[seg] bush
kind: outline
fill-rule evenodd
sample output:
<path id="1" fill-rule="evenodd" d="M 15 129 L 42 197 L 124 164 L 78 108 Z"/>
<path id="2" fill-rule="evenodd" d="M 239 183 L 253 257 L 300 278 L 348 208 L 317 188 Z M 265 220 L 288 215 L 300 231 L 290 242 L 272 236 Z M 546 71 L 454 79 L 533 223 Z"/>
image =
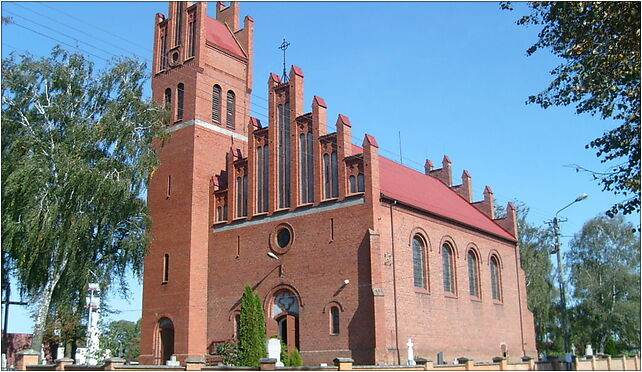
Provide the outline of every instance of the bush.
<path id="1" fill-rule="evenodd" d="M 243 366 L 258 367 L 260 366 L 259 360 L 267 356 L 265 333 L 266 327 L 262 304 L 260 299 L 250 286 L 246 285 L 242 299 L 241 304 L 239 342 L 238 344 L 239 352 L 238 364 Z"/>
<path id="2" fill-rule="evenodd" d="M 299 366 L 303 366 L 303 361 L 298 349 L 294 348 L 289 354 L 288 356 L 289 366 L 295 367 Z"/>

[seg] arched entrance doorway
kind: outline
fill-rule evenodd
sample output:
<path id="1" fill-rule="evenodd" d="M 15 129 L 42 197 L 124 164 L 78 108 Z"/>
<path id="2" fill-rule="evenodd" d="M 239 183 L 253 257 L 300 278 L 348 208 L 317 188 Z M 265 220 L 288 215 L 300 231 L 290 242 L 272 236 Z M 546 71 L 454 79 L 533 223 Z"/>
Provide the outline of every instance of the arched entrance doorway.
<path id="1" fill-rule="evenodd" d="M 158 350 L 157 354 L 160 358 L 160 362 L 159 364 L 163 365 L 168 360 L 169 360 L 174 353 L 174 326 L 172 321 L 168 318 L 161 318 L 159 321 L 159 335 Z"/>
<path id="2" fill-rule="evenodd" d="M 295 348 L 300 349 L 299 338 L 299 302 L 297 297 L 293 292 L 284 289 L 275 293 L 272 304 L 272 318 L 277 322 L 278 335 L 288 347 L 289 351 Z"/>

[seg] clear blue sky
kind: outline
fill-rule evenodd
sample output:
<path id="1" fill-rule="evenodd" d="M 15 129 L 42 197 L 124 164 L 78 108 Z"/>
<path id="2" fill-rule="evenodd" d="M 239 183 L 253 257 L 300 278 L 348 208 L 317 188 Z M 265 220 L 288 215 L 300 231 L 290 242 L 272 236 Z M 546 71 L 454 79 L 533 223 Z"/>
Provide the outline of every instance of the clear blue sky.
<path id="1" fill-rule="evenodd" d="M 463 170 L 467 169 L 472 174 L 475 200 L 481 200 L 484 185 L 490 185 L 495 192 L 496 202 L 504 205 L 515 198 L 530 206 L 530 222 L 540 224 L 583 192 L 590 197 L 562 213 L 570 220 L 561 226 L 563 235 L 569 236 L 579 231 L 585 221 L 603 212 L 620 199 L 611 193 L 605 193 L 589 174 L 577 173 L 569 164 L 579 164 L 588 169 L 604 169 L 592 150 L 583 149 L 585 145 L 617 124 L 586 115 L 577 116 L 572 107 L 542 109 L 538 106 L 525 104 L 527 97 L 544 89 L 551 79 L 549 71 L 560 62 L 547 51 L 527 58 L 525 51 L 536 41 L 538 28 L 518 26 L 514 22 L 526 12 L 524 3 L 514 3 L 516 11 L 502 11 L 498 3 L 390 2 L 363 2 L 301 3 L 250 2 L 241 4 L 241 15 L 251 15 L 255 21 L 255 66 L 252 114 L 266 123 L 267 74 L 282 72 L 282 53 L 277 47 L 284 37 L 292 44 L 287 52 L 287 62 L 301 67 L 305 72 L 306 107 L 310 107 L 313 95 L 322 96 L 328 104 L 328 120 L 332 125 L 339 113 L 349 116 L 353 124 L 353 142 L 360 144 L 365 132 L 376 136 L 384 156 L 399 160 L 399 131 L 401 135 L 404 164 L 422 171 L 426 157 L 439 166 L 445 153 L 453 160 L 453 176 L 458 184 Z M 152 53 L 154 13 L 167 14 L 168 3 L 148 2 L 64 2 L 58 3 L 2 2 L 2 15 L 14 17 L 15 23 L 59 40 L 54 40 L 15 25 L 2 26 L 2 57 L 16 48 L 46 56 L 55 44 L 64 42 L 96 55 L 96 63 L 101 66 L 114 55 L 137 55 L 150 60 Z M 141 316 L 141 284 L 131 280 L 133 292 L 128 301 L 113 295 L 109 302 L 122 312 L 111 318 L 135 320 Z M 9 332 L 30 332 L 32 324 L 25 312 L 14 305 L 11 310 Z M 638 226 L 638 214 L 627 218 Z M 210 2 L 210 16 L 214 15 L 214 2 Z"/>

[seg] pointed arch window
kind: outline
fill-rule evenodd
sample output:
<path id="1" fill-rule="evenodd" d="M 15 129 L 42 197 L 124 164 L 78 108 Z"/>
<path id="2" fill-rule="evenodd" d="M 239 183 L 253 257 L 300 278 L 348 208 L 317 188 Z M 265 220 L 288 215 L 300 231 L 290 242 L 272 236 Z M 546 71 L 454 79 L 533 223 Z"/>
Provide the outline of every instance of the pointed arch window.
<path id="1" fill-rule="evenodd" d="M 291 154 L 290 145 L 290 106 L 288 102 L 278 105 L 278 122 L 279 140 L 278 144 L 279 150 L 278 156 L 279 180 L 279 208 L 290 208 L 290 184 L 291 180 L 290 169 L 290 158 Z"/>
<path id="2" fill-rule="evenodd" d="M 161 50 L 160 57 L 160 69 L 161 71 L 167 69 L 167 59 L 168 41 L 167 37 L 168 37 L 166 28 L 164 30 L 160 32 L 164 32 L 160 39 Z"/>
<path id="3" fill-rule="evenodd" d="M 426 268 L 425 255 L 425 245 L 423 239 L 419 235 L 415 235 L 412 242 L 413 262 L 414 286 L 421 288 L 426 288 L 426 273 L 425 266 Z"/>
<path id="4" fill-rule="evenodd" d="M 268 174 L 269 164 L 268 162 L 269 146 L 266 145 L 261 147 L 257 147 L 257 186 L 257 213 L 268 212 Z"/>
<path id="5" fill-rule="evenodd" d="M 492 296 L 493 300 L 502 301 L 501 274 L 497 257 L 493 255 L 490 259 L 490 268 L 491 278 Z"/>
<path id="6" fill-rule="evenodd" d="M 454 270 L 453 263 L 453 251 L 449 244 L 444 244 L 442 247 L 442 262 L 443 282 L 444 292 L 454 294 L 456 293 L 455 280 Z"/>
<path id="7" fill-rule="evenodd" d="M 235 94 L 233 91 L 229 90 L 227 93 L 227 111 L 226 124 L 228 128 L 233 129 L 235 128 Z"/>
<path id="8" fill-rule="evenodd" d="M 181 45 L 182 38 L 183 32 L 183 23 L 184 11 L 185 3 L 180 1 L 177 5 L 176 25 L 175 40 L 175 46 L 177 46 Z"/>
<path id="9" fill-rule="evenodd" d="M 242 177 L 237 177 L 236 182 L 237 214 L 236 212 L 237 217 L 243 217 L 247 216 L 247 203 L 248 183 L 247 185 L 248 179 L 246 175 Z"/>
<path id="10" fill-rule="evenodd" d="M 312 148 L 312 133 L 302 133 L 299 138 L 300 150 L 300 173 L 301 195 L 301 201 L 303 204 L 308 203 L 312 203 L 314 200 L 313 165 Z"/>
<path id="11" fill-rule="evenodd" d="M 184 102 L 184 85 L 183 83 L 179 83 L 177 87 L 177 120 L 179 121 L 183 119 L 184 107 L 183 108 Z"/>
<path id="12" fill-rule="evenodd" d="M 195 56 L 196 46 L 196 24 L 194 15 L 192 12 L 190 21 L 188 26 L 189 32 L 189 57 L 191 57 Z"/>
<path id="13" fill-rule="evenodd" d="M 479 278 L 479 267 L 478 262 L 477 255 L 472 249 L 467 252 L 468 274 L 470 295 L 474 297 L 480 297 Z"/>
<path id="14" fill-rule="evenodd" d="M 221 120 L 221 93 L 222 91 L 220 86 L 217 84 L 213 86 L 212 93 L 212 121 L 220 124 Z"/>

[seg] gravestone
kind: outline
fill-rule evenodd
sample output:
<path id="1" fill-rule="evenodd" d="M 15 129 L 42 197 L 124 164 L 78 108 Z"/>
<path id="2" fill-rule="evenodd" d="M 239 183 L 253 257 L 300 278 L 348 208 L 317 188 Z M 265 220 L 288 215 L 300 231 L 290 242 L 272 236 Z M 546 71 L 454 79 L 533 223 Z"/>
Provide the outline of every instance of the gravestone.
<path id="1" fill-rule="evenodd" d="M 439 352 L 437 355 L 437 364 L 439 365 L 443 365 L 444 363 L 445 365 L 444 360 L 443 352 Z"/>
<path id="2" fill-rule="evenodd" d="M 414 352 L 413 348 L 414 344 L 413 344 L 411 339 L 408 339 L 408 341 L 406 345 L 407 347 L 407 365 L 410 366 L 415 366 L 416 364 L 415 360 L 414 359 Z"/>
<path id="3" fill-rule="evenodd" d="M 275 338 L 271 338 L 267 340 L 267 344 L 268 358 L 272 358 L 277 360 L 276 364 L 274 365 L 282 367 L 285 365 L 281 362 L 280 358 L 281 352 L 281 342 L 279 339 Z"/>
<path id="4" fill-rule="evenodd" d="M 588 356 L 593 356 L 593 350 L 591 345 L 589 343 L 587 346 L 586 344 L 586 348 L 585 355 Z"/>

